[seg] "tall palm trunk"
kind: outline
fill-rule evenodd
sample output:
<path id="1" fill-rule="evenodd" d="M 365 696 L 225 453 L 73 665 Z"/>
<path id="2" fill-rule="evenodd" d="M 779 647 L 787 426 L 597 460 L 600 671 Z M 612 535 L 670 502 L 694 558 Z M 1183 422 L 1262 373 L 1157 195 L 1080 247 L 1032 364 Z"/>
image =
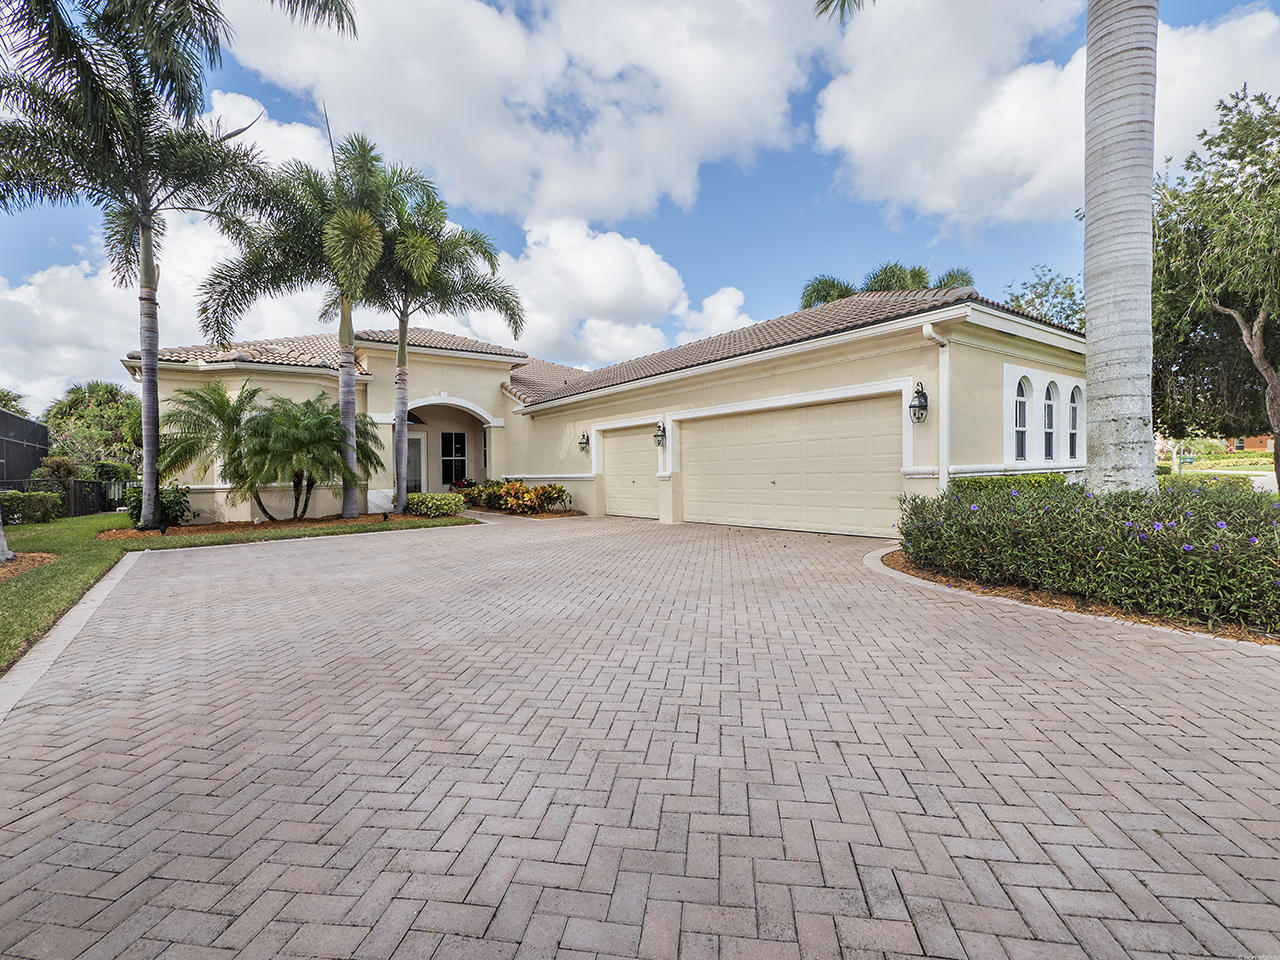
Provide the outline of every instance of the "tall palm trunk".
<path id="1" fill-rule="evenodd" d="M 395 499 L 395 513 L 404 514 L 407 507 L 408 440 L 407 429 L 408 402 L 407 339 L 409 313 L 407 306 L 402 305 L 399 318 L 398 346 L 394 404 L 394 467 L 396 488 Z"/>
<path id="2" fill-rule="evenodd" d="M 144 222 L 140 232 L 139 255 L 139 324 L 142 383 L 141 402 L 142 444 L 142 502 L 139 529 L 153 529 L 160 526 L 159 503 L 159 481 L 157 467 L 159 440 L 158 379 L 158 273 L 154 258 L 153 228 L 150 222 Z"/>
<path id="3" fill-rule="evenodd" d="M 1152 193 L 1158 0 L 1089 0 L 1087 22 L 1084 282 L 1087 300 L 1087 484 L 1096 491 L 1153 489 L 1155 484 L 1151 391 L 1152 359 Z"/>
<path id="4" fill-rule="evenodd" d="M 0 563 L 6 562 L 14 558 L 14 553 L 8 548 L 3 525 L 3 519 L 0 515 Z"/>
<path id="5" fill-rule="evenodd" d="M 341 312 L 339 334 L 340 357 L 339 364 L 339 414 L 346 437 L 343 452 L 343 460 L 353 477 L 357 470 L 355 415 L 355 370 L 354 335 L 351 300 L 344 296 L 341 301 Z M 342 497 L 342 517 L 355 518 L 359 513 L 357 484 L 352 483 L 350 477 L 344 477 Z"/>
<path id="6" fill-rule="evenodd" d="M 305 518 L 308 510 L 312 492 L 316 484 L 316 480 L 309 472 L 306 476 L 304 498 L 299 516 Z"/>

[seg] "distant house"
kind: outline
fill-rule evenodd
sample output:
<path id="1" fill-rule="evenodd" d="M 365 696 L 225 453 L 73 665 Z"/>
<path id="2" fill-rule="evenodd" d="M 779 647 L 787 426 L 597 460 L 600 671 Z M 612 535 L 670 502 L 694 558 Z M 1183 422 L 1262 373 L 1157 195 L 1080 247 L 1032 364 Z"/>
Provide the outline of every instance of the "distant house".
<path id="1" fill-rule="evenodd" d="M 0 409 L 0 482 L 27 480 L 49 451 L 48 427 L 44 424 L 6 409 Z"/>
<path id="2" fill-rule="evenodd" d="M 1273 452 L 1275 448 L 1275 439 L 1274 434 L 1244 438 L 1234 438 L 1230 443 L 1231 449 L 1235 451 L 1258 451 Z"/>
<path id="3" fill-rule="evenodd" d="M 439 491 L 455 480 L 511 477 L 563 484 L 586 513 L 891 537 L 903 492 L 936 492 L 950 477 L 1051 471 L 1079 475 L 1086 464 L 1084 342 L 1082 334 L 979 296 L 972 287 L 863 293 L 589 372 L 535 359 L 517 350 L 421 328 L 410 329 L 409 342 L 408 490 Z M 335 334 L 159 350 L 159 391 L 162 402 L 176 390 L 222 377 L 233 391 L 252 376 L 254 385 L 293 398 L 336 392 L 339 351 Z M 364 329 L 355 334 L 357 409 L 370 414 L 391 451 L 395 379 L 396 331 Z M 206 517 L 250 519 L 252 504 L 230 503 L 216 477 L 187 474 L 192 504 Z M 394 480 L 389 466 L 374 474 L 361 497 L 372 512 L 391 508 Z M 337 510 L 336 494 L 317 490 L 319 514 Z M 284 488 L 263 492 L 268 504 L 292 497 Z M 136 352 L 123 361 L 136 377 L 140 366 Z"/>

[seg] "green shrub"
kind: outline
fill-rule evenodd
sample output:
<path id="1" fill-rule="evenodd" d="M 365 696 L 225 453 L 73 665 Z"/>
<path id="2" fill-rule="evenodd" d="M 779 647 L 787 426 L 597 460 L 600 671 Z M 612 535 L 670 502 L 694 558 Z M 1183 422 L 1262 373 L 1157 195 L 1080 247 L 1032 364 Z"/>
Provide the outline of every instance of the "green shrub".
<path id="1" fill-rule="evenodd" d="M 430 517 L 451 516 L 461 514 L 466 506 L 464 495 L 457 493 L 432 493 L 416 492 L 407 494 L 406 512 L 410 514 Z"/>
<path id="2" fill-rule="evenodd" d="M 137 479 L 137 471 L 131 464 L 115 461 L 103 460 L 95 462 L 92 466 L 94 479 L 104 482 L 129 482 Z"/>
<path id="3" fill-rule="evenodd" d="M 35 479 L 49 479 L 63 482 L 75 479 L 84 478 L 86 472 L 79 461 L 65 456 L 52 455 L 42 458 L 39 465 L 30 475 Z"/>
<path id="4" fill-rule="evenodd" d="M 954 493 L 979 492 L 989 490 L 1007 491 L 1014 488 L 1022 490 L 1034 487 L 1060 487 L 1068 481 L 1064 474 L 1044 472 L 1039 473 L 988 475 L 969 477 L 958 477 L 950 480 L 949 489 Z"/>
<path id="5" fill-rule="evenodd" d="M 1156 466 L 1156 472 L 1157 476 L 1167 476 L 1172 474 L 1172 466 L 1167 463 L 1158 463 Z"/>
<path id="6" fill-rule="evenodd" d="M 1162 491 L 1198 492 L 1204 490 L 1221 490 L 1245 493 L 1254 490 L 1252 477 L 1226 474 L 1220 475 L 1208 475 L 1203 472 L 1186 473 L 1157 476 L 1157 481 Z"/>
<path id="7" fill-rule="evenodd" d="M 5 524 L 42 523 L 49 522 L 61 516 L 63 508 L 62 497 L 57 492 L 2 490 L 0 494 L 0 514 Z"/>
<path id="8" fill-rule="evenodd" d="M 1239 623 L 1268 632 L 1280 632 L 1280 497 L 1257 493 L 1228 477 L 1209 484 L 1168 476 L 1160 494 L 1122 492 L 1095 496 L 1078 485 L 952 491 L 936 497 L 905 496 L 900 527 L 904 550 L 912 562 L 928 569 L 985 583 L 1019 586 L 1078 596 L 1138 612 L 1202 621 Z"/>
<path id="9" fill-rule="evenodd" d="M 168 487 L 161 487 L 159 492 L 160 522 L 163 526 L 179 526 L 191 516 L 188 488 L 173 485 Z M 142 486 L 138 485 L 125 489 L 125 507 L 135 527 L 140 523 L 142 506 Z"/>

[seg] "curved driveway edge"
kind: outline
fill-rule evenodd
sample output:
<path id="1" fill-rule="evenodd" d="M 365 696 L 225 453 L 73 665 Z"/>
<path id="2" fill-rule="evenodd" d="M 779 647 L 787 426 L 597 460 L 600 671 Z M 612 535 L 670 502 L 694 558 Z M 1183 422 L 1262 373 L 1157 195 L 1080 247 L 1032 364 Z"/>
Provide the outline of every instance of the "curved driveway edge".
<path id="1" fill-rule="evenodd" d="M 44 675 L 132 567 L 138 555 L 135 551 L 124 554 L 110 570 L 38 640 L 0 680 L 0 724 L 21 699 Z"/>

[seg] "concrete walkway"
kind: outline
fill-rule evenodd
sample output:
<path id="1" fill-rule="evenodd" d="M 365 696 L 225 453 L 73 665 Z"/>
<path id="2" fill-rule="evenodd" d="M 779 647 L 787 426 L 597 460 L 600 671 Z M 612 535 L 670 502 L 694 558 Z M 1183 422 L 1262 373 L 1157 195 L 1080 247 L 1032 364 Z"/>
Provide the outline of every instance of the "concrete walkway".
<path id="1" fill-rule="evenodd" d="M 478 526 L 143 554 L 0 725 L 0 955 L 27 958 L 190 957 L 687 958 L 1280 956 L 1280 657 L 1275 650 L 1006 605 L 901 583 L 863 566 L 876 541 L 645 521 L 509 519 Z"/>

